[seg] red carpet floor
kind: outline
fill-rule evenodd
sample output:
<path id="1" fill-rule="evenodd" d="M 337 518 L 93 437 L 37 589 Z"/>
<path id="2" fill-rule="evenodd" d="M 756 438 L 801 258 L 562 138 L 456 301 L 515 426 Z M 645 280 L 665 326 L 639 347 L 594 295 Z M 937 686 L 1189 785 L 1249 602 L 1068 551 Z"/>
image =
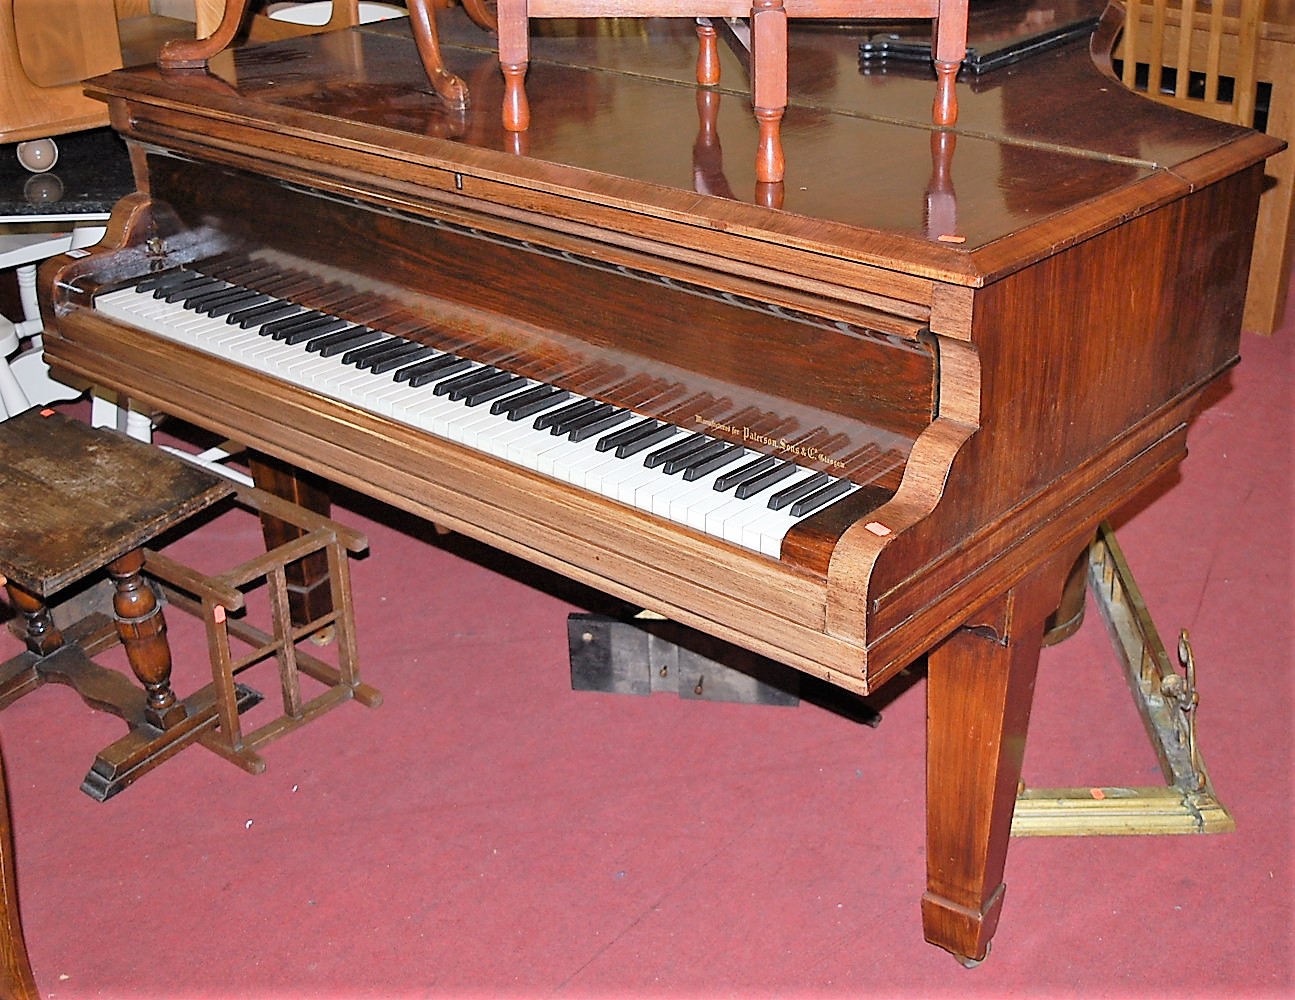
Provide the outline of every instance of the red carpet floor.
<path id="1" fill-rule="evenodd" d="M 122 731 L 116 719 L 89 711 L 69 689 L 46 686 L 0 715 L 12 802 L 23 919 L 41 995 L 62 1000 L 93 998 L 734 997 L 1282 997 L 1292 995 L 1292 375 L 1295 311 L 1276 338 L 1245 337 L 1243 363 L 1196 421 L 1180 476 L 1122 519 L 1118 534 L 1163 634 L 1189 628 L 1199 664 L 1200 739 L 1215 787 L 1237 821 L 1236 833 L 1204 836 L 1016 839 L 1008 858 L 1006 907 L 990 960 L 971 971 L 922 941 L 918 904 L 923 885 L 923 681 L 881 693 L 882 725 L 871 730 L 810 702 L 779 708 L 571 691 L 564 621 L 590 594 L 356 497 L 336 513 L 369 533 L 371 552 L 353 565 L 364 675 L 386 695 L 377 710 L 348 704 L 267 749 L 268 771 L 255 778 L 195 747 L 103 805 L 77 790 L 95 751 Z M 1092 616 L 1078 636 L 1044 654 L 1026 770 L 1031 785 L 1155 785 L 1160 775 L 1100 624 Z M 182 542 L 186 557 L 223 561 L 258 539 L 237 517 Z M 179 688 L 201 681 L 205 654 L 197 630 L 172 614 Z"/>

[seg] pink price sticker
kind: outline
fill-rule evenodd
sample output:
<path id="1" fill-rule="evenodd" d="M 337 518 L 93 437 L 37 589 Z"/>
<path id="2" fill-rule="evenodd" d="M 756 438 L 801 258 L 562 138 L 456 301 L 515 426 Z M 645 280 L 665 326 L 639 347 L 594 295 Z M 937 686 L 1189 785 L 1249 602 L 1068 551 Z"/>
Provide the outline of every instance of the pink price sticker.
<path id="1" fill-rule="evenodd" d="M 891 530 L 888 526 L 876 521 L 865 523 L 865 529 L 877 536 L 881 537 L 885 537 L 891 534 Z"/>

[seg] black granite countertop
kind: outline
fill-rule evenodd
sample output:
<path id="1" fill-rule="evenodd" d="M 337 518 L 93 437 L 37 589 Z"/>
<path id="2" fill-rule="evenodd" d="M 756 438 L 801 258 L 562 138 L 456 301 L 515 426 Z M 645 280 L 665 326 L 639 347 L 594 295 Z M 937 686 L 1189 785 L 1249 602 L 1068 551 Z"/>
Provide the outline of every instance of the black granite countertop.
<path id="1" fill-rule="evenodd" d="M 125 144 L 111 128 L 99 128 L 57 137 L 59 155 L 55 166 L 44 174 L 32 174 L 17 161 L 16 144 L 0 145 L 0 215 L 11 218 L 35 217 L 48 215 L 97 214 L 108 213 L 119 198 L 135 189 Z"/>

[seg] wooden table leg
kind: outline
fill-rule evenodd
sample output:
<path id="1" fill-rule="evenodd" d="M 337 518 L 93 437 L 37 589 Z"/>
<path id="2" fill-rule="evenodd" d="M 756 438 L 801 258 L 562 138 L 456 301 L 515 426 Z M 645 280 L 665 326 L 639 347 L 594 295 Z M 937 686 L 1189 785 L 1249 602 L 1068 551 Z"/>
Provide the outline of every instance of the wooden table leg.
<path id="1" fill-rule="evenodd" d="M 996 600 L 928 654 L 927 853 L 928 882 L 921 904 L 925 939 L 953 953 L 963 964 L 973 965 L 986 957 L 998 920 L 1006 887 L 1002 879 L 1021 768 L 1044 622 L 1055 608 L 1074 555 L 1066 553 Z"/>
<path id="2" fill-rule="evenodd" d="M 31 652 L 41 656 L 47 655 L 62 646 L 64 641 L 62 634 L 54 624 L 49 607 L 42 598 L 18 586 L 10 581 L 5 581 L 6 590 L 15 609 L 19 611 L 25 619 L 24 642 Z"/>
<path id="3" fill-rule="evenodd" d="M 162 609 L 152 589 L 141 575 L 144 559 L 143 550 L 137 549 L 118 558 L 108 565 L 107 569 L 116 589 L 113 599 L 115 627 L 131 666 L 146 691 L 145 719 L 158 729 L 166 729 L 183 721 L 184 708 L 178 704 L 170 683 L 172 661 Z"/>

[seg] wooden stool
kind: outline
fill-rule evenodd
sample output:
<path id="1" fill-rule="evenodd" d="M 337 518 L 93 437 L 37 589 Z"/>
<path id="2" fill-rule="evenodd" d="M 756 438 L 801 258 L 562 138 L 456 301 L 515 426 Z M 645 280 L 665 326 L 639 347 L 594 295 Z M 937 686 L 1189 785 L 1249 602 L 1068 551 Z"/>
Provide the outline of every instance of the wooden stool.
<path id="1" fill-rule="evenodd" d="M 759 128 L 755 165 L 758 184 L 782 184 L 786 172 L 781 142 L 781 121 L 788 102 L 787 18 L 848 19 L 930 18 L 933 30 L 932 58 L 937 80 L 931 120 L 941 127 L 955 124 L 958 114 L 955 79 L 966 52 L 968 12 L 967 0 L 673 0 L 498 0 L 497 11 L 500 66 L 506 82 L 501 121 L 506 131 L 521 132 L 529 128 L 530 110 L 523 84 L 529 61 L 529 18 L 630 17 L 696 17 L 700 45 L 696 76 L 701 86 L 716 86 L 720 77 L 716 29 L 727 20 L 747 19 L 739 36 L 728 32 L 751 76 L 753 109 Z"/>
<path id="2" fill-rule="evenodd" d="M 265 768 L 253 749 L 351 696 L 372 707 L 381 695 L 358 680 L 345 548 L 358 552 L 367 545 L 361 534 L 113 431 L 92 428 L 51 411 L 31 410 L 0 425 L 0 569 L 12 604 L 25 618 L 22 635 L 27 649 L 0 666 L 0 709 L 50 680 L 72 686 L 90 706 L 117 714 L 129 725 L 129 733 L 100 752 L 81 788 L 95 798 L 104 800 L 196 740 L 255 773 Z M 205 576 L 143 547 L 145 542 L 230 497 L 303 528 L 303 536 L 216 578 Z M 214 681 L 181 701 L 171 688 L 171 655 L 161 603 L 143 572 L 165 581 L 176 592 L 176 606 L 205 618 Z M 287 609 L 283 565 L 320 550 L 327 550 L 332 579 L 333 609 L 313 621 L 293 627 Z M 261 697 L 233 679 L 239 670 L 271 654 L 279 659 L 286 718 L 245 740 L 240 730 L 238 715 Z M 105 567 L 112 584 L 112 619 L 95 610 L 59 628 L 47 600 Z M 242 586 L 261 577 L 271 583 L 273 636 L 226 617 L 244 606 Z M 294 651 L 295 643 L 325 630 L 339 637 L 339 669 Z M 142 690 L 120 672 L 96 664 L 91 657 L 120 641 Z M 298 670 L 326 682 L 330 690 L 307 705 L 300 698 Z M 227 649 L 230 631 L 259 645 L 252 655 L 236 661 Z"/>

